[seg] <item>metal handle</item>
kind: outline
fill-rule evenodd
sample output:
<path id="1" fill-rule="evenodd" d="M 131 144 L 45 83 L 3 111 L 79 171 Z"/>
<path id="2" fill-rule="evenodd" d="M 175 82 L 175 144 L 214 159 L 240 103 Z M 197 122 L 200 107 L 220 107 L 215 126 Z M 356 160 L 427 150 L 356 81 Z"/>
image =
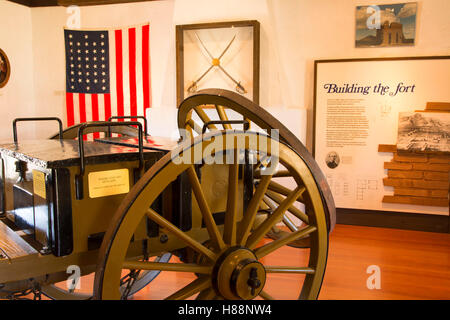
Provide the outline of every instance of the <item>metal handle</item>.
<path id="1" fill-rule="evenodd" d="M 14 119 L 13 124 L 13 135 L 14 143 L 18 144 L 17 143 L 17 122 L 28 121 L 57 121 L 59 124 L 59 130 L 60 140 L 62 140 L 63 130 L 63 125 L 61 119 L 60 119 L 56 117 L 29 117 L 25 118 L 18 118 Z"/>
<path id="2" fill-rule="evenodd" d="M 108 122 L 112 122 L 113 119 L 142 119 L 144 122 L 144 126 L 145 136 L 149 135 L 148 134 L 147 127 L 148 129 L 147 123 L 147 119 L 143 116 L 113 116 L 108 119 Z M 110 131 L 109 134 L 110 136 Z"/>
<path id="3" fill-rule="evenodd" d="M 205 133 L 208 126 L 212 124 L 243 124 L 244 126 L 244 131 L 245 131 L 249 130 L 250 124 L 247 120 L 213 120 L 215 121 L 210 121 L 204 124 L 202 130 L 202 134 L 204 134 Z"/>
<path id="4" fill-rule="evenodd" d="M 116 122 L 94 123 L 85 123 L 81 124 L 78 130 L 79 158 L 80 156 L 80 173 L 75 176 L 76 199 L 79 200 L 83 198 L 83 178 L 85 171 L 85 164 L 84 147 L 83 132 L 86 128 L 93 127 L 120 126 L 135 125 L 139 128 L 138 132 L 139 150 L 139 169 L 138 167 L 139 176 L 144 166 L 143 143 L 142 125 L 140 122 L 134 121 L 128 122 Z"/>

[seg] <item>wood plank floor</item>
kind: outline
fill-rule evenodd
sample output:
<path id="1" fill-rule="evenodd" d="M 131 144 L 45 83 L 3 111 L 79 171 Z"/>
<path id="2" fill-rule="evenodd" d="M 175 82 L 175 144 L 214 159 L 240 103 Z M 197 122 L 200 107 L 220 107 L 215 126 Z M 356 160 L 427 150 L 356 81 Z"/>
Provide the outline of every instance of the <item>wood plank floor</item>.
<path id="1" fill-rule="evenodd" d="M 323 300 L 344 300 L 419 299 L 450 299 L 450 234 L 446 234 L 344 225 L 337 225 L 330 238 L 329 253 L 326 273 L 319 298 Z M 272 287 L 273 296 L 284 299 L 294 298 L 298 294 L 297 279 L 293 279 L 291 275 L 281 275 L 267 283 Z M 157 278 L 158 283 L 158 294 L 146 288 L 134 296 L 135 299 L 144 299 L 166 294 L 162 288 L 168 288 L 172 282 L 187 283 L 192 279 L 186 276 L 177 276 L 166 274 Z M 304 259 L 301 250 L 290 248 L 279 255 L 271 255 L 270 260 L 279 262 L 270 264 L 287 265 L 293 265 Z M 372 274 L 367 273 L 367 268 L 372 265 L 378 266 L 380 270 L 381 289 L 368 289 L 367 280 Z"/>
<path id="2" fill-rule="evenodd" d="M 325 300 L 358 299 L 372 300 L 389 299 L 395 300 L 400 299 L 450 299 L 450 234 L 446 234 L 366 227 L 343 225 L 337 225 L 331 236 L 329 250 L 327 269 L 319 299 Z M 180 287 L 187 284 L 194 279 L 193 274 L 166 272 L 159 275 L 150 285 L 134 295 L 133 299 L 161 299 L 175 291 L 170 287 L 176 285 Z M 267 281 L 271 294 L 279 299 L 291 299 L 298 296 L 301 277 L 283 274 L 279 274 Z M 266 256 L 271 265 L 303 265 L 306 260 L 305 250 L 286 248 L 283 252 Z M 368 289 L 366 283 L 371 274 L 367 274 L 367 268 L 372 265 L 380 267 L 381 289 Z M 82 291 L 87 292 L 92 289 L 93 275 L 82 278 Z"/>
<path id="3" fill-rule="evenodd" d="M 450 299 L 450 234 L 410 231 L 394 229 L 365 227 L 342 225 L 337 225 L 331 236 L 327 270 L 319 299 Z M 367 279 L 371 274 L 365 272 L 370 265 L 378 265 L 381 272 L 381 289 L 375 289 L 369 290 L 366 285 Z"/>

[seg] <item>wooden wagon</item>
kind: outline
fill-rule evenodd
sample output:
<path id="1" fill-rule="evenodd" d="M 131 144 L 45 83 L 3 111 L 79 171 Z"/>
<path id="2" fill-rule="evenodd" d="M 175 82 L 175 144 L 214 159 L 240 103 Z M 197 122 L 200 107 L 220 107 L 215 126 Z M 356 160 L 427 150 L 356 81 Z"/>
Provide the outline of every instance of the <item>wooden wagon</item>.
<path id="1" fill-rule="evenodd" d="M 316 162 L 295 135 L 263 109 L 240 95 L 225 90 L 207 89 L 187 98 L 179 105 L 178 124 L 182 138 L 179 142 L 147 135 L 146 126 L 137 121 L 115 121 L 84 123 L 63 130 L 60 120 L 52 118 L 16 119 L 13 126 L 14 141 L 0 146 L 1 161 L 0 198 L 0 297 L 12 299 L 31 297 L 38 298 L 43 294 L 54 299 L 126 299 L 146 286 L 156 285 L 154 280 L 161 272 L 189 274 L 192 279 L 163 298 L 172 299 L 229 299 L 280 298 L 271 293 L 270 279 L 277 276 L 295 289 L 295 295 L 289 298 L 317 299 L 325 272 L 329 235 L 335 224 L 335 207 L 328 185 Z M 18 140 L 17 123 L 32 120 L 59 120 L 61 130 L 48 140 Z M 72 285 L 67 288 L 55 284 L 68 279 L 68 269 L 79 271 L 80 276 L 95 273 L 94 286 L 88 294 L 78 293 Z M 274 261 L 269 256 L 287 248 L 301 256 L 296 265 L 287 265 L 281 260 Z M 95 132 L 100 132 L 93 141 L 83 138 Z"/>

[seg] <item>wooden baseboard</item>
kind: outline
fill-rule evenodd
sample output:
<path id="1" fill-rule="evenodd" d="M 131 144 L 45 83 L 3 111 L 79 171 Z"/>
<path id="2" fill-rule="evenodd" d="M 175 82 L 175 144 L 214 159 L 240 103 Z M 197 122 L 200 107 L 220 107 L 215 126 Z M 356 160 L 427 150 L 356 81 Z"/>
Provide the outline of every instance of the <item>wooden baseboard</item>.
<path id="1" fill-rule="evenodd" d="M 340 224 L 354 225 L 401 229 L 410 230 L 431 232 L 444 233 L 450 233 L 450 216 L 396 212 L 350 209 L 337 208 L 337 223 Z"/>

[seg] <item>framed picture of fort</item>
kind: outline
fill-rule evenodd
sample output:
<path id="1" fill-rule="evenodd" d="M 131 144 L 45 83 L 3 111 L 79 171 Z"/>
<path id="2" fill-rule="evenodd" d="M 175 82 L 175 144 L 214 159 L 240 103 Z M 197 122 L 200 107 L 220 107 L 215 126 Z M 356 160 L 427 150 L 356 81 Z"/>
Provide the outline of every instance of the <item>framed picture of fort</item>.
<path id="1" fill-rule="evenodd" d="M 450 127 L 450 56 L 430 56 L 426 57 L 408 57 L 320 60 L 315 61 L 314 116 L 313 154 L 329 185 L 339 212 L 350 212 L 353 217 L 364 212 L 386 216 L 392 213 L 425 216 L 443 216 L 449 219 Z"/>
<path id="2" fill-rule="evenodd" d="M 356 20 L 355 45 L 357 48 L 366 47 L 380 47 L 403 46 L 411 46 L 415 44 L 417 5 L 416 1 L 408 3 L 404 3 L 384 5 L 356 6 Z"/>
<path id="3" fill-rule="evenodd" d="M 407 112 L 399 113 L 397 148 L 400 151 L 407 151 L 429 153 L 446 153 L 450 154 L 450 112 L 435 112 Z"/>

